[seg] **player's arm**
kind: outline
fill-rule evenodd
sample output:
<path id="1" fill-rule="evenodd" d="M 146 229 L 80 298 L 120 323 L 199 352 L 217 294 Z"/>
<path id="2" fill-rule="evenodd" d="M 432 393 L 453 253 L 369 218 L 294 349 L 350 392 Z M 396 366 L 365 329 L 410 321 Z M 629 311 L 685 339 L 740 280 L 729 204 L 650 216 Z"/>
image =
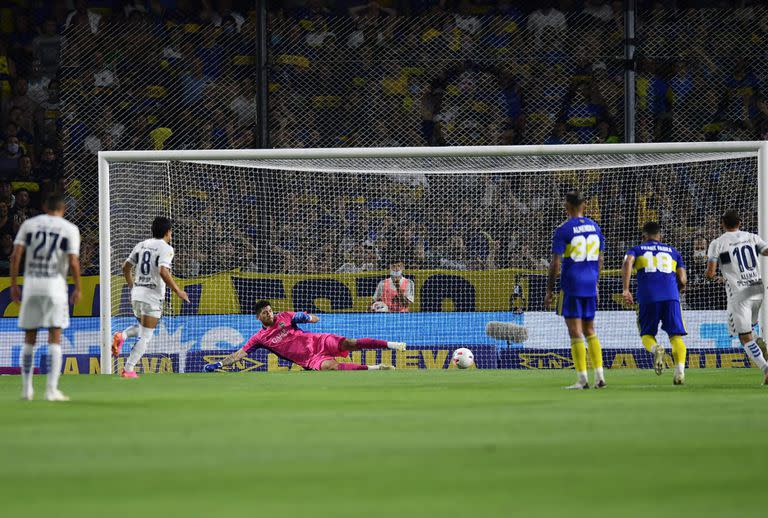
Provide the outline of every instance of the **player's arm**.
<path id="1" fill-rule="evenodd" d="M 204 372 L 213 372 L 219 369 L 233 364 L 247 357 L 248 353 L 245 346 L 227 356 L 220 361 L 215 363 L 207 364 L 203 367 Z"/>
<path id="2" fill-rule="evenodd" d="M 160 266 L 160 276 L 176 295 L 183 300 L 188 303 L 190 302 L 189 298 L 187 293 L 179 288 L 172 276 L 169 269 L 165 266 Z"/>
<path id="3" fill-rule="evenodd" d="M 679 290 L 681 293 L 684 292 L 687 286 L 688 279 L 687 278 L 687 270 L 683 267 L 678 267 L 676 270 L 676 274 Z"/>
<path id="4" fill-rule="evenodd" d="M 707 257 L 708 256 L 707 266 L 705 273 L 705 277 L 710 280 L 715 280 L 719 261 L 719 257 L 715 245 L 714 241 L 709 245 Z"/>
<path id="5" fill-rule="evenodd" d="M 11 299 L 16 302 L 21 302 L 21 291 L 18 285 L 18 277 L 21 260 L 25 250 L 25 245 L 16 243 L 14 247 L 11 257 L 10 271 L 11 283 Z"/>
<path id="6" fill-rule="evenodd" d="M 122 267 L 122 272 L 127 284 L 128 288 L 132 289 L 134 285 L 133 270 L 134 265 L 129 261 L 125 261 Z"/>
<path id="7" fill-rule="evenodd" d="M 74 289 L 70 298 L 71 305 L 75 305 L 81 300 L 81 277 L 79 257 L 79 254 L 70 253 L 68 256 L 69 270 L 74 282 Z"/>
<path id="8" fill-rule="evenodd" d="M 553 253 L 548 272 L 546 291 L 544 301 L 544 307 L 548 308 L 551 306 L 554 288 L 556 279 L 561 266 L 561 255 Z"/>
<path id="9" fill-rule="evenodd" d="M 295 312 L 291 320 L 292 324 L 315 323 L 319 322 L 320 318 L 316 315 L 314 315 L 304 312 Z"/>
<path id="10" fill-rule="evenodd" d="M 635 256 L 629 253 L 625 255 L 622 267 L 622 277 L 623 291 L 622 295 L 624 300 L 627 304 L 634 304 L 633 296 L 630 290 L 630 281 L 634 263 L 635 261 Z"/>

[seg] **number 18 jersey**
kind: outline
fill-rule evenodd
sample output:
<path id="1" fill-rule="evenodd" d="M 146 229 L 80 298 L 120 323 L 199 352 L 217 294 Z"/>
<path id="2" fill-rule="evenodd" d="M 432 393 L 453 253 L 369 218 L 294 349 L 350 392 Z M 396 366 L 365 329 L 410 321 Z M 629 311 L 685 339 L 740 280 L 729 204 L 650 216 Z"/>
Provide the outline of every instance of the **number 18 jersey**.
<path id="1" fill-rule="evenodd" d="M 626 255 L 635 257 L 633 268 L 637 273 L 637 300 L 639 304 L 647 304 L 655 302 L 676 301 L 680 300 L 676 269 L 686 268 L 681 254 L 673 247 L 655 240 L 649 240 L 628 250 Z"/>
<path id="2" fill-rule="evenodd" d="M 742 231 L 730 231 L 724 233 L 719 237 L 711 242 L 708 251 L 708 261 L 719 263 L 720 269 L 727 282 L 732 293 L 748 290 L 753 291 L 758 288 L 762 289 L 762 282 L 759 264 L 759 255 L 768 245 L 757 235 Z"/>
<path id="3" fill-rule="evenodd" d="M 137 244 L 132 251 L 126 261 L 135 267 L 134 284 L 131 294 L 131 300 L 145 302 L 155 307 L 162 306 L 165 296 L 166 285 L 160 274 L 160 267 L 171 268 L 174 251 L 172 247 L 162 239 L 148 239 Z"/>
<path id="4" fill-rule="evenodd" d="M 557 228 L 554 234 L 552 248 L 553 254 L 562 256 L 561 278 L 560 282 L 562 291 L 568 296 L 583 297 L 597 297 L 597 286 L 599 271 L 599 257 L 604 248 L 604 237 L 598 224 L 589 218 L 583 217 L 572 217 Z"/>

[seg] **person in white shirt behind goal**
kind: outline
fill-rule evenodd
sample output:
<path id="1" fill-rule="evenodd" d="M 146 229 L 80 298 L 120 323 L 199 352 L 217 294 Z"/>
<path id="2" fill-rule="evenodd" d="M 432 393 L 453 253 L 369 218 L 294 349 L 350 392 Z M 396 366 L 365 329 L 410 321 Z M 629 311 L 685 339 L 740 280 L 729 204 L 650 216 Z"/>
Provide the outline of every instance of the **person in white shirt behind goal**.
<path id="1" fill-rule="evenodd" d="M 66 401 L 70 399 L 58 390 L 58 382 L 62 366 L 61 338 L 62 330 L 69 327 L 69 312 L 68 299 L 74 306 L 81 298 L 81 288 L 79 258 L 80 234 L 78 227 L 63 218 L 65 207 L 64 198 L 58 195 L 50 195 L 44 203 L 45 214 L 28 219 L 21 225 L 16 236 L 10 267 L 12 300 L 21 302 L 18 324 L 25 332 L 24 344 L 21 357 L 22 389 L 21 399 L 33 400 L 33 361 L 38 329 L 48 328 L 48 369 L 45 398 L 49 401 Z M 23 294 L 17 282 L 22 255 L 25 255 Z M 67 275 L 68 269 L 74 279 L 74 290 L 69 298 L 68 293 Z"/>
<path id="2" fill-rule="evenodd" d="M 768 244 L 757 235 L 740 230 L 741 218 L 736 210 L 728 210 L 721 217 L 721 223 L 724 233 L 709 244 L 706 277 L 715 280 L 718 264 L 726 283 L 728 322 L 731 335 L 737 335 L 748 355 L 764 374 L 764 384 L 768 384 L 768 366 L 763 351 L 765 347 L 763 339 L 754 337 L 753 329 L 757 322 L 763 300 L 764 288 L 759 265 L 759 255 L 768 256 Z"/>
<path id="3" fill-rule="evenodd" d="M 152 238 L 142 241 L 136 245 L 124 263 L 122 270 L 127 284 L 131 290 L 131 301 L 133 312 L 139 322 L 113 335 L 112 356 L 117 357 L 126 339 L 134 336 L 138 338 L 127 359 L 121 377 L 126 378 L 137 378 L 135 367 L 149 346 L 156 328 L 162 316 L 162 311 L 166 290 L 166 283 L 184 302 L 190 302 L 187 293 L 179 288 L 170 273 L 174 250 L 169 244 L 172 236 L 172 223 L 167 217 L 156 217 L 152 224 Z"/>

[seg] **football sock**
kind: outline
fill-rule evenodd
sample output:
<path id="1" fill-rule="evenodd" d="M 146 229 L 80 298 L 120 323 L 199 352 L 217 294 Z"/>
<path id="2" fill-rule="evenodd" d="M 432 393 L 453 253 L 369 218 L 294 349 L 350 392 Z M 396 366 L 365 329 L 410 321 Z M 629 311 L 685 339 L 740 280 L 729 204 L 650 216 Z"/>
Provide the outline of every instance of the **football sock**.
<path id="1" fill-rule="evenodd" d="M 672 348 L 672 353 L 675 363 L 675 367 L 678 372 L 683 372 L 685 366 L 687 350 L 681 335 L 670 336 L 670 340 Z"/>
<path id="2" fill-rule="evenodd" d="M 744 347 L 749 357 L 750 357 L 757 367 L 761 369 L 764 373 L 768 371 L 768 365 L 765 360 L 759 347 L 754 340 L 752 340 L 745 344 L 744 343 Z"/>
<path id="3" fill-rule="evenodd" d="M 655 353 L 655 347 L 657 346 L 657 342 L 655 337 L 651 335 L 642 335 L 641 340 L 643 345 L 648 352 Z"/>
<path id="4" fill-rule="evenodd" d="M 338 370 L 369 370 L 369 367 L 366 365 L 357 364 L 353 363 L 339 363 L 338 368 Z"/>
<path id="5" fill-rule="evenodd" d="M 130 354 L 125 364 L 125 370 L 130 371 L 134 370 L 135 366 L 144 354 L 148 347 L 148 346 L 152 339 L 154 333 L 154 329 L 141 326 L 140 328 L 139 337 Z"/>
<path id="6" fill-rule="evenodd" d="M 32 389 L 34 354 L 34 344 L 24 344 L 22 351 L 21 365 L 22 383 L 22 388 L 25 393 L 29 393 Z"/>
<path id="7" fill-rule="evenodd" d="M 586 338 L 589 353 L 593 369 L 594 369 L 596 380 L 604 380 L 602 350 L 597 334 L 594 334 Z"/>
<path id="8" fill-rule="evenodd" d="M 62 363 L 62 354 L 60 344 L 48 344 L 48 368 L 46 384 L 46 391 L 49 393 L 53 392 L 58 389 L 58 383 L 61 371 Z"/>
<path id="9" fill-rule="evenodd" d="M 585 343 L 583 338 L 571 338 L 571 343 L 572 357 L 579 381 L 586 383 L 587 379 L 586 360 L 586 352 Z"/>
<path id="10" fill-rule="evenodd" d="M 140 325 L 136 324 L 135 324 L 131 326 L 130 326 L 123 331 L 122 332 L 123 338 L 126 339 L 132 337 L 138 336 L 140 331 Z"/>
<path id="11" fill-rule="evenodd" d="M 387 341 L 369 338 L 361 338 L 355 340 L 356 346 L 362 349 L 383 349 L 387 348 L 389 343 Z"/>

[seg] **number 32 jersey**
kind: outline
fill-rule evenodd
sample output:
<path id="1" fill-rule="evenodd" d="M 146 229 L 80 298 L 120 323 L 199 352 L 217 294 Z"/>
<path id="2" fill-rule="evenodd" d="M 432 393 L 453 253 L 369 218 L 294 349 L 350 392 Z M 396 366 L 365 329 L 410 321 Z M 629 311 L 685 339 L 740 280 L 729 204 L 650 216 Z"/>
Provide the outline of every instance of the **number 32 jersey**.
<path id="1" fill-rule="evenodd" d="M 724 232 L 720 237 L 711 242 L 708 251 L 708 261 L 718 263 L 721 271 L 733 293 L 748 290 L 753 291 L 758 288 L 762 289 L 762 282 L 759 264 L 759 255 L 768 245 L 757 235 L 742 231 Z"/>
<path id="2" fill-rule="evenodd" d="M 44 214 L 26 220 L 19 228 L 14 244 L 25 246 L 24 295 L 45 295 L 66 300 L 68 292 L 66 278 L 69 266 L 69 255 L 79 255 L 80 241 L 80 232 L 76 226 L 62 217 L 52 216 Z"/>
<path id="3" fill-rule="evenodd" d="M 156 306 L 162 307 L 165 297 L 166 284 L 160 275 L 160 267 L 167 267 L 170 271 L 174 252 L 173 247 L 161 239 L 148 239 L 137 244 L 132 251 L 126 261 L 135 267 L 134 284 L 131 294 L 131 300 L 143 302 Z"/>
<path id="4" fill-rule="evenodd" d="M 560 282 L 562 291 L 568 296 L 583 297 L 597 297 L 597 286 L 599 271 L 599 262 L 600 254 L 604 249 L 604 237 L 598 224 L 589 218 L 583 217 L 573 217 L 562 224 L 555 230 L 553 239 L 552 250 L 553 254 L 562 256 L 561 278 Z"/>

